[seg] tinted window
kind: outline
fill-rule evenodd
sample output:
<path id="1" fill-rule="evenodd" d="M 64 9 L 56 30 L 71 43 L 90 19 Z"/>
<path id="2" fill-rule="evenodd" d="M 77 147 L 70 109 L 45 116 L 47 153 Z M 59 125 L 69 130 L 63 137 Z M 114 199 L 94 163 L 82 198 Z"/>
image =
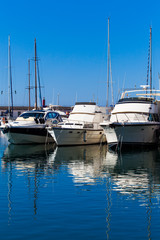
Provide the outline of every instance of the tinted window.
<path id="1" fill-rule="evenodd" d="M 49 113 L 46 115 L 46 119 L 50 119 L 53 118 L 51 111 L 50 113 Z"/>
<path id="2" fill-rule="evenodd" d="M 31 112 L 27 113 L 24 113 L 19 116 L 22 117 L 26 119 L 27 118 L 31 117 L 42 118 L 44 115 L 44 113 L 40 113 Z"/>
<path id="3" fill-rule="evenodd" d="M 58 116 L 58 114 L 54 112 L 52 114 L 52 118 L 57 118 Z"/>

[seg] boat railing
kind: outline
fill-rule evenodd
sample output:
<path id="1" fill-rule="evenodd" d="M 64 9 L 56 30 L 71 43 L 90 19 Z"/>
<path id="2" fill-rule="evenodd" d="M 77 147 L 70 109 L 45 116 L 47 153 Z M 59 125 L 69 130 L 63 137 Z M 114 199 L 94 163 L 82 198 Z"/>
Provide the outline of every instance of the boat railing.
<path id="1" fill-rule="evenodd" d="M 99 126 L 100 123 L 96 122 L 80 121 L 76 120 L 68 120 L 62 123 L 57 124 L 60 126 L 65 126 L 65 128 L 68 124 L 69 128 L 73 128 L 77 127 L 82 128 L 88 128 L 95 129 L 100 128 L 100 124 Z"/>
<path id="2" fill-rule="evenodd" d="M 130 89 L 132 90 L 127 90 L 122 93 L 121 98 L 122 99 L 133 97 L 139 97 L 143 98 L 152 99 L 154 100 L 158 98 L 160 99 L 160 90 L 150 89 Z"/>

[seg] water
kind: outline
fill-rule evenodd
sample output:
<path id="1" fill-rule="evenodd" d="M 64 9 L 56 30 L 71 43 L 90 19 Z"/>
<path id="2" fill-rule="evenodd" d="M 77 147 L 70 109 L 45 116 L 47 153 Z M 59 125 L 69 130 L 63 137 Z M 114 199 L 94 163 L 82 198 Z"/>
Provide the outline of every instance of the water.
<path id="1" fill-rule="evenodd" d="M 57 148 L 53 145 L 21 146 L 7 145 L 6 141 L 1 136 L 0 141 L 0 156 L 1 160 L 0 183 L 0 235 L 1 239 L 31 239 L 46 240 L 55 239 L 97 240 L 110 239 L 160 239 L 160 150 L 126 152 L 118 155 L 112 152 L 107 152 L 107 146 L 98 146 L 100 145 L 88 146 L 66 147 Z"/>

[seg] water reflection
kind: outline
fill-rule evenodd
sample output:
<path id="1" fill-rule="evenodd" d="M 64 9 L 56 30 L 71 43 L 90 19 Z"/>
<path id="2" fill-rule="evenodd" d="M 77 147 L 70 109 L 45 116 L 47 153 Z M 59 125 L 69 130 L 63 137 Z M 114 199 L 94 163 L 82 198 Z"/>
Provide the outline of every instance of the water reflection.
<path id="1" fill-rule="evenodd" d="M 19 171 L 20 173 L 24 173 L 28 180 L 27 183 L 29 191 L 30 193 L 32 188 L 33 188 L 33 203 L 34 213 L 36 216 L 37 210 L 37 204 L 38 192 L 39 180 L 40 174 L 45 173 L 53 174 L 54 170 L 53 167 L 53 163 L 55 158 L 56 152 L 56 146 L 51 144 L 49 145 L 15 145 L 9 144 L 11 145 L 8 145 L 3 154 L 2 161 L 2 171 L 8 173 L 8 210 L 9 222 L 11 219 L 12 201 L 12 194 L 14 195 L 12 188 L 13 183 L 16 179 L 15 174 L 12 173 L 15 169 Z M 33 179 L 33 183 L 32 185 L 32 181 Z M 18 175 L 17 172 L 16 175 Z"/>
<path id="2" fill-rule="evenodd" d="M 125 196 L 125 199 L 133 201 L 134 200 L 139 200 L 139 205 L 146 208 L 146 213 L 148 236 L 149 240 L 151 237 L 151 222 L 152 208 L 156 206 L 159 207 L 160 179 L 160 150 L 125 152 L 119 155 L 114 152 L 108 152 L 106 145 L 102 146 L 97 145 L 89 146 L 64 147 L 58 148 L 54 145 L 27 145 L 23 146 L 9 145 L 4 151 L 2 159 L 2 171 L 8 173 L 8 215 L 10 220 L 12 216 L 12 208 L 13 200 L 12 195 L 14 195 L 12 186 L 15 179 L 15 169 L 17 174 L 26 175 L 28 180 L 27 185 L 29 191 L 32 195 L 34 215 L 36 215 L 38 210 L 37 202 L 40 194 L 39 194 L 43 187 L 40 183 L 41 178 L 42 179 L 47 182 L 54 181 L 54 177 L 62 168 L 69 177 L 71 176 L 73 185 L 78 186 L 96 186 L 102 182 L 105 183 L 106 197 L 106 229 L 107 239 L 109 239 L 111 229 L 111 225 L 113 198 L 113 192 Z M 50 178 L 45 177 L 50 175 Z"/>
<path id="3" fill-rule="evenodd" d="M 125 152 L 119 155 L 119 157 L 117 154 L 117 160 L 116 164 L 109 169 L 110 172 L 115 185 L 114 190 L 118 191 L 122 194 L 125 194 L 133 197 L 148 196 L 149 192 L 150 192 L 150 188 L 152 188 L 152 194 L 159 194 L 159 190 L 160 178 L 159 174 L 160 166 L 160 154 L 159 150 L 150 150 L 148 151 L 143 151 Z M 115 153 L 113 153 L 114 158 L 115 157 Z"/>
<path id="4" fill-rule="evenodd" d="M 97 145 L 89 146 L 64 147 L 58 148 L 54 145 L 22 145 L 24 146 L 9 145 L 4 152 L 2 159 L 2 170 L 8 169 L 10 173 L 13 165 L 18 170 L 26 172 L 34 171 L 35 175 L 38 173 L 53 174 L 55 170 L 58 170 L 60 166 L 66 165 L 70 175 L 72 175 L 74 184 L 95 184 L 99 179 L 106 178 L 112 178 L 113 190 L 118 191 L 122 194 L 130 195 L 134 199 L 135 196 L 145 195 L 147 196 L 152 189 L 152 195 L 159 193 L 159 189 L 160 177 L 159 173 L 160 167 L 160 154 L 159 150 L 130 152 L 126 152 L 119 155 L 113 152 L 108 152 L 106 146 Z"/>
<path id="5" fill-rule="evenodd" d="M 73 182 L 76 184 L 94 184 L 101 175 L 101 169 L 105 161 L 106 152 L 107 152 L 106 146 L 92 145 L 94 146 L 89 145 L 91 146 L 86 146 L 66 147 L 62 147 L 57 149 L 57 153 L 56 155 L 55 162 L 59 161 L 63 164 L 67 164 L 69 174 L 73 176 Z"/>

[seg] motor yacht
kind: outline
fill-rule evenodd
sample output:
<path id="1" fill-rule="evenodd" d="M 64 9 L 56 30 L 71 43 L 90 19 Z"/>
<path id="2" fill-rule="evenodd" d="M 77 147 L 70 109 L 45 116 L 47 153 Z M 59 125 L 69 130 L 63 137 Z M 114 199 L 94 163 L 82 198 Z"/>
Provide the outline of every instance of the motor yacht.
<path id="1" fill-rule="evenodd" d="M 54 142 L 54 140 L 51 135 L 50 135 L 46 129 L 46 126 L 48 126 L 52 124 L 57 124 L 58 122 L 62 122 L 62 119 L 59 113 L 56 112 L 51 110 L 34 110 L 30 111 L 27 111 L 21 114 L 16 120 L 11 122 L 5 123 L 5 121 L 1 124 L 0 128 L 3 133 L 7 138 L 10 143 L 17 144 L 32 144 L 49 143 Z"/>
<path id="2" fill-rule="evenodd" d="M 58 126 L 51 126 L 47 128 L 49 133 L 53 137 L 55 141 L 58 146 L 63 145 L 79 145 L 94 144 L 104 142 L 106 142 L 106 138 L 103 132 L 102 126 L 101 128 L 99 124 L 104 119 L 104 115 L 98 106 L 93 102 L 77 102 L 74 107 L 67 120 L 61 123 L 61 122 L 56 125 Z"/>
<path id="3" fill-rule="evenodd" d="M 133 90 L 128 90 L 123 92 L 121 98 L 115 106 L 111 113 L 109 121 L 105 121 L 99 125 L 103 128 L 106 135 L 107 140 L 109 147 L 114 147 L 128 145 L 150 145 L 154 146 L 158 144 L 159 140 L 160 130 L 160 103 L 157 99 L 160 95 L 160 91 L 153 90 L 135 89 Z"/>

